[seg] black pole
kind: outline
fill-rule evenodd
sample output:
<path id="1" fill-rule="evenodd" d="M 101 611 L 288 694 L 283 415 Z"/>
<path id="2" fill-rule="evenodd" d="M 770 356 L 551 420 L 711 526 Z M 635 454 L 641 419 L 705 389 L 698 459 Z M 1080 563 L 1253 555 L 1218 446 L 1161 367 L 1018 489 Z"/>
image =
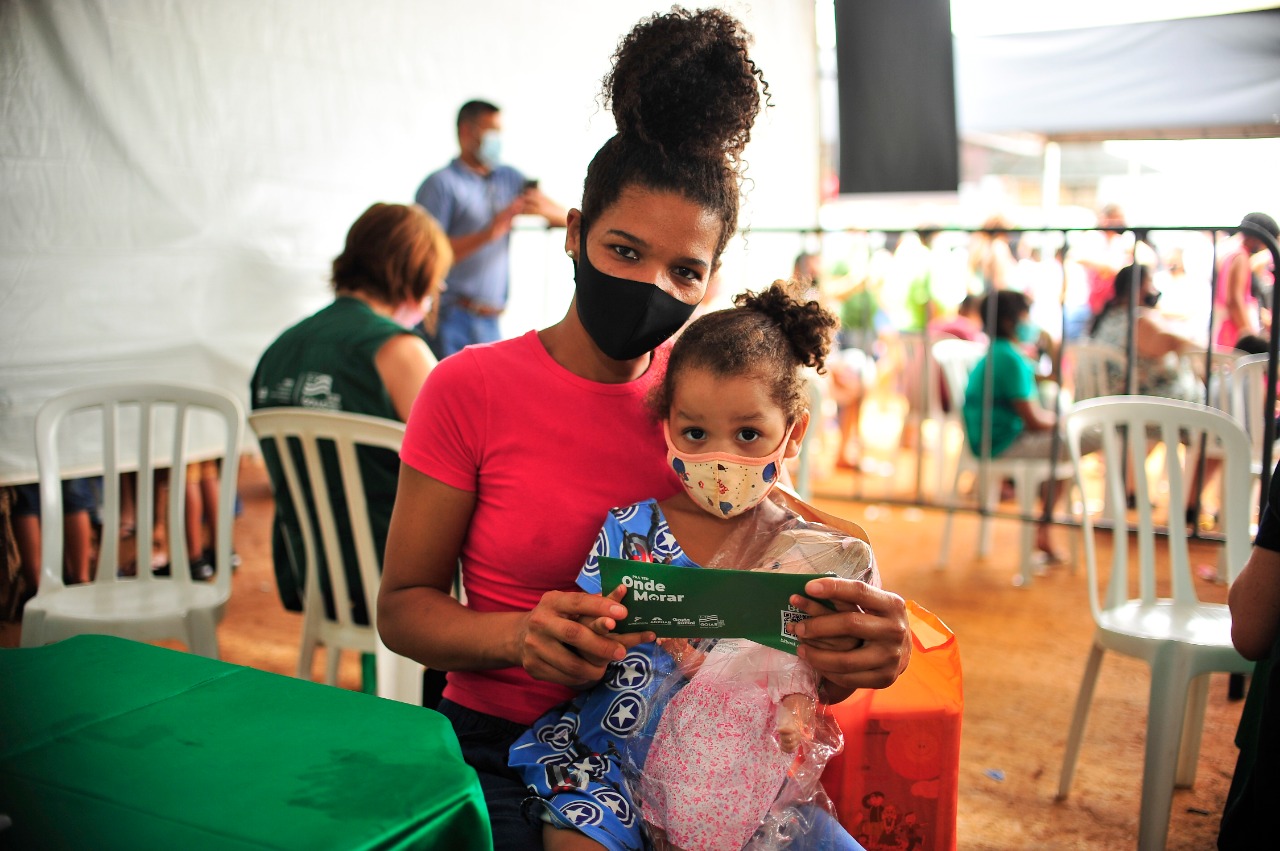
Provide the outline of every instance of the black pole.
<path id="1" fill-rule="evenodd" d="M 1275 417 L 1277 371 L 1277 358 L 1280 351 L 1280 338 L 1274 317 L 1270 330 L 1268 353 L 1268 372 L 1265 402 L 1264 435 L 1261 464 L 1259 505 L 1265 508 L 1272 474 L 1272 445 L 1275 439 L 1276 426 Z M 1262 227 L 1246 220 L 1240 225 L 1240 230 L 1256 238 L 1266 246 L 1272 256 L 1273 270 L 1280 270 L 1280 250 L 1275 237 Z"/>
<path id="2" fill-rule="evenodd" d="M 1063 355 L 1067 342 L 1067 321 L 1065 307 L 1067 280 L 1066 256 L 1068 247 L 1068 234 L 1063 231 L 1063 281 L 1059 296 L 1060 318 L 1060 341 L 1053 359 L 1052 373 L 1057 376 L 1057 384 L 1054 396 L 1054 428 L 1051 438 L 1050 453 L 1051 475 L 1046 485 L 1045 498 L 1041 513 L 1041 521 L 1046 524 L 1052 521 L 1052 507 L 1056 502 L 1058 482 L 1056 472 L 1061 442 L 1062 401 L 1061 397 L 1064 378 L 1062 371 Z"/>

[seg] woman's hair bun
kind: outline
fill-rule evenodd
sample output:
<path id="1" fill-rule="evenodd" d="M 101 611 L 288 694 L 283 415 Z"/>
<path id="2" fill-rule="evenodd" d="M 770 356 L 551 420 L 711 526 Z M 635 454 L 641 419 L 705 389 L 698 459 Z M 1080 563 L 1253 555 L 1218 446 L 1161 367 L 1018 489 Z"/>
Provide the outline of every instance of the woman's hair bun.
<path id="1" fill-rule="evenodd" d="M 768 97 L 768 85 L 748 53 L 751 37 L 736 19 L 722 10 L 708 9 L 691 12 L 676 5 L 668 14 L 656 14 L 641 21 L 620 43 L 614 55 L 612 71 L 604 78 L 603 101 L 613 111 L 619 134 L 632 136 L 676 156 L 716 157 L 727 156 L 736 163 L 746 145 L 761 102 L 761 91 Z"/>
<path id="2" fill-rule="evenodd" d="M 774 322 L 781 330 L 799 363 L 823 371 L 834 331 L 838 326 L 838 319 L 814 300 L 801 301 L 790 295 L 800 284 L 796 281 L 777 280 L 767 289 L 758 293 L 747 291 L 734 298 L 735 307 L 756 311 Z"/>

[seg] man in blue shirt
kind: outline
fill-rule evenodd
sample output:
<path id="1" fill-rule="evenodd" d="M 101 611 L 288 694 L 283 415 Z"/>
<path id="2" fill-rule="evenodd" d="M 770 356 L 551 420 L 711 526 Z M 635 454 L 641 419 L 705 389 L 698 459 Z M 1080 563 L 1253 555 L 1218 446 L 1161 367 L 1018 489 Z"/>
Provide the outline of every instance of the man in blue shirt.
<path id="1" fill-rule="evenodd" d="M 444 226 L 456 258 L 439 301 L 435 340 L 426 335 L 438 357 L 451 355 L 469 344 L 500 340 L 498 319 L 507 304 L 509 280 L 509 235 L 515 215 L 527 214 L 541 215 L 551 226 L 565 226 L 566 211 L 549 199 L 517 169 L 501 163 L 501 114 L 495 105 L 482 101 L 469 101 L 458 111 L 457 126 L 460 154 L 447 166 L 429 175 L 416 192 L 416 201 Z"/>

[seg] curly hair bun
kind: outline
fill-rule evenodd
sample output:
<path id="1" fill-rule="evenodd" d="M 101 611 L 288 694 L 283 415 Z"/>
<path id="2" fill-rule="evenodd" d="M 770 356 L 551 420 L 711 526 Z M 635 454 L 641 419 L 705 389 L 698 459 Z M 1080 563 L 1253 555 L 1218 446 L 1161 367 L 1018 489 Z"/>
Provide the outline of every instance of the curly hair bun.
<path id="1" fill-rule="evenodd" d="M 799 363 L 822 371 L 831 345 L 832 333 L 838 326 L 838 319 L 816 301 L 799 302 L 787 292 L 792 282 L 778 280 L 761 293 L 745 292 L 735 297 L 734 303 L 736 307 L 755 311 L 767 317 L 778 326 L 789 343 Z"/>
<path id="2" fill-rule="evenodd" d="M 604 80 L 603 99 L 614 115 L 619 134 L 634 136 L 675 156 L 692 157 L 726 156 L 738 162 L 761 106 L 761 89 L 767 98 L 768 87 L 748 52 L 751 37 L 734 17 L 716 8 L 691 12 L 676 5 L 669 13 L 653 15 L 640 21 L 620 43 L 614 55 L 612 69 Z"/>

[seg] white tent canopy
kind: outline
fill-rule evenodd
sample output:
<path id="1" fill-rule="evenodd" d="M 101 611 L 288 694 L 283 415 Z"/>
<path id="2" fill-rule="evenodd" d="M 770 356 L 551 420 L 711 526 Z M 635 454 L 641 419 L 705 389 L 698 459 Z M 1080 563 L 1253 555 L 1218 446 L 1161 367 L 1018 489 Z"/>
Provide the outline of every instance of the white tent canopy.
<path id="1" fill-rule="evenodd" d="M 74 385 L 145 378 L 214 384 L 246 396 L 251 368 L 274 336 L 328 300 L 327 270 L 353 220 L 373 201 L 410 202 L 422 178 L 457 154 L 454 121 L 459 104 L 476 97 L 494 101 L 504 109 L 506 156 L 564 205 L 577 204 L 586 163 L 615 128 L 595 99 L 618 39 L 640 18 L 668 4 L 567 0 L 551 5 L 491 0 L 446 4 L 399 0 L 280 0 L 271 3 L 219 0 L 8 0 L 0 5 L 0 377 L 0 483 L 35 479 L 32 421 L 40 402 Z M 756 36 L 755 56 L 770 83 L 775 106 L 762 117 L 747 152 L 752 180 L 742 223 L 765 227 L 815 222 L 818 184 L 813 0 L 772 3 L 725 3 Z M 512 335 L 562 315 L 572 290 L 567 263 L 544 233 L 517 234 L 513 306 L 504 319 Z M 764 272 L 769 281 L 790 267 Z"/>
<path id="2" fill-rule="evenodd" d="M 962 132 L 1031 132 L 1058 140 L 1082 139 L 1247 137 L 1280 135 L 1280 8 L 1232 14 L 1030 33 L 955 37 L 955 55 L 958 123 Z"/>

